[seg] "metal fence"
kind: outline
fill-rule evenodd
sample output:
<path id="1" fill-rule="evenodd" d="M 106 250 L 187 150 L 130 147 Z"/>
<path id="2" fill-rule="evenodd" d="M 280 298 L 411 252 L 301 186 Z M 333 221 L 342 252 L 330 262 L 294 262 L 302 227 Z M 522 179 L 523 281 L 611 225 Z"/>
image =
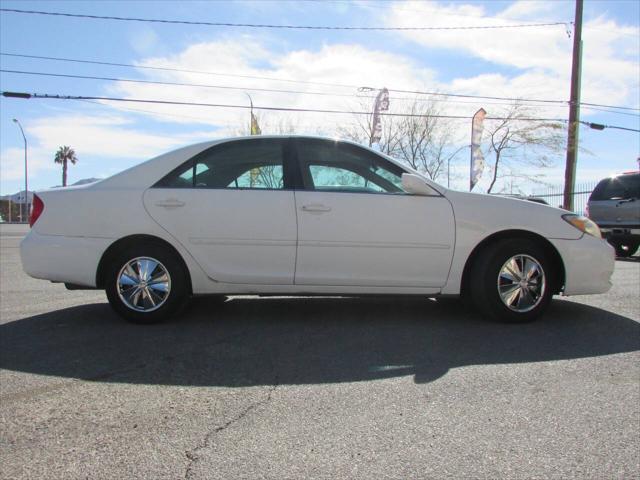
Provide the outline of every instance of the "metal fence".
<path id="1" fill-rule="evenodd" d="M 574 212 L 584 215 L 589 197 L 598 182 L 594 181 L 595 182 L 584 182 L 575 185 L 573 196 Z M 560 185 L 537 189 L 534 189 L 532 195 L 546 200 L 551 205 L 557 207 L 562 206 L 563 200 L 563 186 Z"/>

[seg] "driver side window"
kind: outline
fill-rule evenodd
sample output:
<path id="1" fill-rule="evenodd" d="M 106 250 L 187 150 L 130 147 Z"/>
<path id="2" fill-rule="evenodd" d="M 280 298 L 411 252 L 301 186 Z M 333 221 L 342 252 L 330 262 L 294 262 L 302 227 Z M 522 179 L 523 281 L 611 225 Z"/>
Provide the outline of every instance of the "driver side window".
<path id="1" fill-rule="evenodd" d="M 403 193 L 401 177 L 403 172 L 401 168 L 387 161 L 374 153 L 351 144 L 315 139 L 300 139 L 297 144 L 298 157 L 302 173 L 305 190 L 345 192 L 356 193 Z"/>

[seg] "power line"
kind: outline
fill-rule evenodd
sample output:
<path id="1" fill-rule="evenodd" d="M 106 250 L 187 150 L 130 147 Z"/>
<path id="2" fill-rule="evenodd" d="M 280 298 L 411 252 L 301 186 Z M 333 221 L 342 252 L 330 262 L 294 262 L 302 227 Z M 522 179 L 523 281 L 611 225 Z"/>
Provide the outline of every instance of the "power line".
<path id="1" fill-rule="evenodd" d="M 363 87 L 359 85 L 297 80 L 263 76 L 235 74 L 196 70 L 131 64 L 124 63 L 61 57 L 57 57 L 0 52 L 1 56 L 65 62 L 111 66 L 183 73 L 191 73 L 226 77 L 273 81 L 322 86 L 356 89 L 363 91 L 378 91 L 376 87 Z M 563 100 L 539 99 L 509 97 L 487 96 L 428 91 L 407 90 L 388 88 L 389 92 L 459 98 L 466 98 L 484 100 L 498 100 L 510 102 L 555 104 L 561 106 L 567 106 L 570 102 Z M 640 108 L 582 102 L 579 104 L 584 106 L 635 111 L 640 111 Z M 340 97 L 340 94 L 333 94 Z"/>
<path id="2" fill-rule="evenodd" d="M 358 85 L 308 81 L 277 78 L 273 77 L 233 74 L 207 71 L 183 69 L 164 67 L 144 66 L 131 64 L 90 60 L 18 54 L 12 53 L 0 52 L 0 55 L 13 57 L 39 59 L 77 63 L 134 68 L 185 73 L 191 73 L 230 77 L 294 83 L 343 88 L 358 89 L 361 91 L 377 91 L 378 89 L 374 87 L 364 87 Z M 562 100 L 532 99 L 527 99 L 508 97 L 488 97 L 477 95 L 471 95 L 437 92 L 431 92 L 388 88 L 389 92 L 400 93 L 405 93 L 417 95 L 424 95 L 465 98 L 488 100 L 499 100 L 512 102 L 516 101 L 533 103 L 538 102 L 566 106 L 567 102 Z"/>
<path id="3" fill-rule="evenodd" d="M 270 111 L 280 111 L 302 113 L 315 113 L 361 115 L 371 115 L 371 111 L 357 111 L 326 109 L 318 109 L 287 107 L 254 106 L 231 104 L 220 104 L 162 100 L 96 96 L 78 96 L 45 94 L 3 91 L 2 96 L 8 98 L 70 100 L 82 101 L 97 100 L 131 103 L 158 104 L 192 106 L 220 108 L 250 109 Z M 400 113 L 380 112 L 380 115 L 396 117 L 431 118 L 462 119 L 469 120 L 472 116 L 454 115 L 428 115 L 408 113 Z M 567 123 L 566 119 L 550 118 L 531 118 L 485 117 L 489 120 L 536 121 L 541 122 L 558 122 Z M 580 123 L 601 131 L 606 128 L 636 132 L 640 132 L 640 130 L 625 127 L 599 124 L 581 121 Z"/>
<path id="4" fill-rule="evenodd" d="M 276 89 L 253 87 L 240 87 L 223 85 L 200 84 L 176 82 L 147 80 L 139 79 L 121 78 L 101 76 L 92 76 L 43 72 L 26 71 L 18 70 L 0 69 L 0 72 L 14 74 L 66 78 L 122 82 L 144 84 L 162 85 L 219 89 L 245 91 L 251 91 L 294 94 L 338 97 L 355 98 L 363 98 L 372 99 L 376 97 L 369 95 L 356 96 L 352 94 L 329 92 L 308 91 L 281 89 Z M 435 101 L 433 102 L 445 101 L 453 103 L 477 104 L 479 102 L 466 102 L 459 100 L 436 100 L 431 98 L 426 99 L 403 97 L 397 97 L 393 100 L 424 101 Z M 483 102 L 483 104 L 491 104 L 504 105 L 510 103 L 488 102 Z M 554 105 L 547 105 L 547 107 L 565 107 L 565 105 Z"/>
<path id="5" fill-rule="evenodd" d="M 256 110 L 308 113 L 342 114 L 359 115 L 371 115 L 371 111 L 360 111 L 329 109 L 320 109 L 289 107 L 255 106 L 232 104 L 220 104 L 200 102 L 193 102 L 147 99 L 98 96 L 81 96 L 59 95 L 3 91 L 2 96 L 10 98 L 32 99 L 30 98 L 43 99 L 66 100 L 95 100 L 151 104 L 157 104 L 191 106 L 222 108 L 248 109 L 252 108 Z M 459 119 L 470 120 L 472 116 L 456 115 L 442 115 L 440 114 L 430 115 L 407 113 L 399 113 L 381 112 L 380 115 L 396 117 L 436 118 Z M 517 118 L 495 117 L 485 117 L 489 120 L 539 121 L 542 122 L 567 122 L 563 119 L 553 118 Z"/>
<path id="6" fill-rule="evenodd" d="M 584 106 L 594 107 L 609 108 L 634 111 L 640 111 L 640 108 L 629 107 L 617 106 L 602 104 L 583 102 L 579 102 L 579 105 Z"/>
<path id="7" fill-rule="evenodd" d="M 335 93 L 329 92 L 307 91 L 280 89 L 276 89 L 253 87 L 239 87 L 223 85 L 200 84 L 162 81 L 108 77 L 53 73 L 45 72 L 40 72 L 0 69 L 0 72 L 25 75 L 42 76 L 68 78 L 96 80 L 146 84 L 207 88 L 224 89 L 246 91 L 255 91 L 277 93 L 288 93 L 325 96 L 353 97 L 353 94 Z"/>
<path id="8" fill-rule="evenodd" d="M 0 11 L 11 13 L 54 16 L 100 20 L 106 20 L 153 23 L 204 26 L 254 28 L 275 29 L 320 30 L 376 31 L 397 31 L 470 30 L 496 29 L 517 28 L 545 27 L 561 25 L 565 26 L 570 22 L 532 23 L 528 24 L 469 26 L 425 27 L 375 27 L 353 26 L 325 26 L 258 24 L 250 24 L 223 22 L 215 22 L 159 19 L 113 16 L 105 16 L 59 12 L 0 8 Z"/>
<path id="9" fill-rule="evenodd" d="M 584 106 L 583 110 L 595 111 L 614 114 L 618 115 L 622 115 L 636 117 L 636 118 L 640 117 L 640 113 L 632 113 L 624 112 L 603 108 L 588 106 Z"/>
<path id="10" fill-rule="evenodd" d="M 579 121 L 580 124 L 590 127 L 592 129 L 598 130 L 611 129 L 616 129 L 635 132 L 640 132 L 640 130 L 638 129 L 634 129 L 626 127 L 608 125 L 590 122 L 583 121 Z"/>
<path id="11" fill-rule="evenodd" d="M 5 56 L 38 59 L 76 63 L 91 64 L 132 68 L 185 73 L 191 73 L 227 77 L 253 79 L 273 81 L 325 86 L 347 88 L 356 89 L 360 87 L 359 85 L 354 85 L 297 80 L 272 77 L 249 75 L 223 73 L 207 71 L 186 69 L 181 69 L 169 67 L 162 67 L 122 63 L 70 58 L 29 55 L 1 52 L 0 55 Z"/>
<path id="12" fill-rule="evenodd" d="M 77 101 L 94 105 L 116 109 L 119 111 L 124 110 L 139 113 L 144 113 L 156 116 L 167 117 L 185 118 L 186 119 L 195 120 L 201 123 L 212 124 L 212 119 L 210 118 L 198 117 L 160 111 L 156 111 L 148 110 L 119 106 L 112 105 L 95 101 L 79 99 Z M 300 126 L 306 128 L 323 128 L 333 124 L 325 123 L 327 124 L 303 124 L 296 122 L 296 127 Z"/>
<path id="13" fill-rule="evenodd" d="M 206 119 L 202 117 L 197 117 L 165 112 L 156 112 L 149 110 L 140 109 L 124 107 L 120 106 L 119 109 L 130 111 L 138 113 L 144 113 L 152 115 L 171 117 L 182 118 L 198 121 L 204 123 L 211 123 L 211 119 Z M 95 101 L 90 100 L 78 99 L 79 101 L 105 107 L 105 106 L 115 108 L 113 105 L 109 105 Z"/>

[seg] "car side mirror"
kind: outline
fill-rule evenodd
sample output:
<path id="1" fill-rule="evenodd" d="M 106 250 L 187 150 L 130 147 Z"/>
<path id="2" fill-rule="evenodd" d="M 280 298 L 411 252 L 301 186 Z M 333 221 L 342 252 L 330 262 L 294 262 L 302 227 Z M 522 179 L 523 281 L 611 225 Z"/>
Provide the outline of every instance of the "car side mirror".
<path id="1" fill-rule="evenodd" d="M 402 180 L 402 186 L 404 190 L 408 193 L 417 195 L 428 196 L 439 195 L 439 193 L 425 182 L 420 176 L 413 174 L 403 173 L 401 178 Z"/>

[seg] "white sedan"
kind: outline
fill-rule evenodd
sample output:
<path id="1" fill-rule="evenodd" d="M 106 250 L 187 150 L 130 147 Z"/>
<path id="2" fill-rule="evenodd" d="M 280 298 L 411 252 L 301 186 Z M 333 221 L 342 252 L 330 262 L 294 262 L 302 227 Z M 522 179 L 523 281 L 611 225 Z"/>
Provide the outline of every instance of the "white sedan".
<path id="1" fill-rule="evenodd" d="M 597 226 L 587 218 L 533 202 L 449 190 L 428 180 L 387 156 L 352 143 L 314 137 L 263 136 L 219 140 L 190 146 L 162 155 L 92 185 L 38 192 L 33 201 L 32 228 L 21 244 L 22 268 L 33 277 L 67 284 L 67 288 L 104 288 L 111 305 L 123 318 L 140 323 L 155 323 L 177 313 L 191 295 L 209 294 L 308 295 L 385 295 L 464 296 L 487 318 L 514 322 L 529 321 L 543 313 L 554 294 L 572 295 L 607 292 L 614 266 L 614 250 L 602 240 Z"/>

